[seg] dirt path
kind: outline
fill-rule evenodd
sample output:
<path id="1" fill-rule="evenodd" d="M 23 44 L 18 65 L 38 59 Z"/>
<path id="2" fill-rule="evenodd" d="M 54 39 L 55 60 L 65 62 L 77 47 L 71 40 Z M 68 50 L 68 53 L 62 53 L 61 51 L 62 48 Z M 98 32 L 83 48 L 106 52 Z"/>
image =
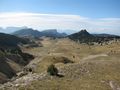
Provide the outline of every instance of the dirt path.
<path id="1" fill-rule="evenodd" d="M 89 56 L 82 59 L 82 60 L 86 60 L 93 59 L 99 57 L 107 57 L 109 55 L 105 54 L 98 54 L 96 55 L 89 55 Z"/>

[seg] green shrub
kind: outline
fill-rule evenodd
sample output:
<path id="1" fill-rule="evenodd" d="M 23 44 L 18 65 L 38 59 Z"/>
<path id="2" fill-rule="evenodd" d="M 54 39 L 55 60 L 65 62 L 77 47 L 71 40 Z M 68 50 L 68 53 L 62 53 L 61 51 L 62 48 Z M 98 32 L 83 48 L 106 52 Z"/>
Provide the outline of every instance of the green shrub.
<path id="1" fill-rule="evenodd" d="M 59 75 L 58 74 L 58 69 L 52 64 L 48 67 L 47 71 L 50 75 L 55 76 Z"/>

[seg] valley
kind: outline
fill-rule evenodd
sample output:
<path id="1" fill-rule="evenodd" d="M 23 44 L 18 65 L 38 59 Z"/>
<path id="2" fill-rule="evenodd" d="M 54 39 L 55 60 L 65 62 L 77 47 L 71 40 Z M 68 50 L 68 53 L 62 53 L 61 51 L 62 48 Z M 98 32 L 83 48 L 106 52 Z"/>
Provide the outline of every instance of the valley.
<path id="1" fill-rule="evenodd" d="M 29 72 L 21 77 L 11 82 L 6 83 L 0 87 L 1 90 L 5 89 L 6 90 L 17 90 L 15 89 L 22 90 L 119 90 L 120 88 L 120 70 L 119 72 L 120 66 L 120 43 L 118 40 L 117 42 L 113 40 L 109 44 L 103 45 L 102 46 L 98 44 L 93 45 L 81 44 L 73 41 L 67 38 L 57 39 L 48 38 L 44 38 L 42 41 L 40 40 L 37 41 L 42 43 L 43 46 L 41 47 L 27 48 L 23 48 L 23 51 L 33 55 L 35 56 L 35 59 L 30 62 L 26 67 L 28 68 L 32 68 L 32 72 Z M 47 73 L 47 69 L 50 64 L 54 64 L 57 69 L 58 69 L 58 73 L 64 77 L 52 76 Z M 68 63 L 64 63 L 67 59 Z"/>

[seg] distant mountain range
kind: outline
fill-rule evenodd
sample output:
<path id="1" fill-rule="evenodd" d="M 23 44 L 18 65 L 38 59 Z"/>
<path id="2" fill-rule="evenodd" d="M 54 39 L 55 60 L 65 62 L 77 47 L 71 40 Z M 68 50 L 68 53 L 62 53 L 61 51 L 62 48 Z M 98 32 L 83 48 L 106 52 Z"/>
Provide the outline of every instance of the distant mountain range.
<path id="1" fill-rule="evenodd" d="M 68 35 L 65 33 L 60 33 L 55 29 L 49 29 L 47 30 L 42 31 L 40 32 L 44 35 L 42 36 L 53 37 L 64 37 Z"/>
<path id="2" fill-rule="evenodd" d="M 6 29 L 0 28 L 0 31 L 3 32 L 11 33 L 13 35 L 21 37 L 36 37 L 38 38 L 43 36 L 48 37 L 58 38 L 67 37 L 75 41 L 78 41 L 82 43 L 87 42 L 97 42 L 102 40 L 102 41 L 106 40 L 106 41 L 109 40 L 113 39 L 114 38 L 118 38 L 120 37 L 116 35 L 106 34 L 91 34 L 86 31 L 88 30 L 82 30 L 76 33 L 74 33 L 75 31 L 70 30 L 70 33 L 68 35 L 65 33 L 60 33 L 60 30 L 57 31 L 56 29 L 50 29 L 41 31 L 32 29 L 33 28 L 21 27 L 7 27 Z M 61 32 L 65 32 L 64 31 L 65 30 L 61 31 Z M 70 34 L 71 32 L 74 34 Z M 69 32 L 69 30 L 67 31 L 66 32 Z M 107 37 L 107 40 L 106 39 Z M 9 45 L 9 42 L 8 43 Z"/>
<path id="3" fill-rule="evenodd" d="M 5 33 L 9 34 L 22 29 L 28 29 L 28 27 L 27 26 L 17 27 L 11 27 L 13 26 L 4 28 L 0 27 L 0 33 Z M 58 29 L 57 32 L 61 33 L 65 33 L 69 35 L 76 32 L 77 31 L 72 30 L 68 29 L 70 30 L 62 30 Z M 47 29 L 50 30 L 57 30 L 55 29 Z M 42 30 L 42 31 L 46 31 L 44 30 Z M 39 31 L 39 30 L 38 29 L 38 31 Z M 41 31 L 41 30 L 40 30 L 40 31 Z"/>
<path id="4" fill-rule="evenodd" d="M 18 30 L 25 29 L 28 27 L 24 26 L 22 27 L 8 27 L 4 28 L 0 27 L 0 31 L 1 33 L 5 33 L 9 34 L 14 32 Z"/>
<path id="5" fill-rule="evenodd" d="M 42 31 L 35 30 L 31 28 L 26 28 L 28 29 L 23 29 L 13 32 L 12 35 L 15 35 L 21 37 L 27 36 L 36 37 L 40 37 L 44 36 L 49 37 L 59 38 L 67 36 L 67 34 L 63 33 L 56 32 L 58 31 L 55 29 L 50 29 Z"/>
<path id="6" fill-rule="evenodd" d="M 50 29 L 42 31 L 35 30 L 31 28 L 26 28 L 28 29 L 23 29 L 16 31 L 13 33 L 11 34 L 21 37 L 26 37 L 24 36 L 31 37 L 43 37 L 41 36 L 49 37 L 60 38 L 67 37 L 75 41 L 79 41 L 80 43 L 93 42 L 104 41 L 102 42 L 112 40 L 115 38 L 119 38 L 120 37 L 116 35 L 104 34 L 91 34 L 88 32 L 86 31 L 88 30 L 82 30 L 76 33 L 75 33 L 68 35 L 65 33 L 60 33 L 55 29 Z"/>

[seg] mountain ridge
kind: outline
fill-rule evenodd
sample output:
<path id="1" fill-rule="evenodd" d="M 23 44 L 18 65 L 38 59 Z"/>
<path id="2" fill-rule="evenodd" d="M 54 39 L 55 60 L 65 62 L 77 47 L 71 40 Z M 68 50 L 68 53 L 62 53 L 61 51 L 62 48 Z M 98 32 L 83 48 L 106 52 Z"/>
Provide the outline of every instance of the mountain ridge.
<path id="1" fill-rule="evenodd" d="M 58 30 L 54 29 L 50 29 L 42 31 L 35 30 L 31 28 L 27 28 L 29 29 L 23 29 L 12 33 L 12 35 L 21 36 L 21 37 L 26 36 L 40 37 L 44 36 L 49 37 L 53 37 L 57 38 L 61 37 L 65 37 L 67 35 L 64 33 L 60 33 L 56 31 Z"/>
<path id="2" fill-rule="evenodd" d="M 85 28 L 84 30 L 82 30 L 78 32 L 67 36 L 67 37 L 71 39 L 71 40 L 78 41 L 81 43 L 88 43 L 92 42 L 101 43 L 105 42 L 116 39 L 120 39 L 120 36 L 107 34 L 91 34 L 88 32 L 87 31 Z"/>
<path id="3" fill-rule="evenodd" d="M 75 41 L 80 41 L 78 42 L 84 43 L 89 41 L 93 41 L 91 40 L 95 38 L 95 36 L 91 35 L 93 34 L 88 33 L 86 29 L 85 29 L 83 30 L 82 30 L 76 33 L 69 35 L 68 34 L 68 38 L 69 38 Z"/>

